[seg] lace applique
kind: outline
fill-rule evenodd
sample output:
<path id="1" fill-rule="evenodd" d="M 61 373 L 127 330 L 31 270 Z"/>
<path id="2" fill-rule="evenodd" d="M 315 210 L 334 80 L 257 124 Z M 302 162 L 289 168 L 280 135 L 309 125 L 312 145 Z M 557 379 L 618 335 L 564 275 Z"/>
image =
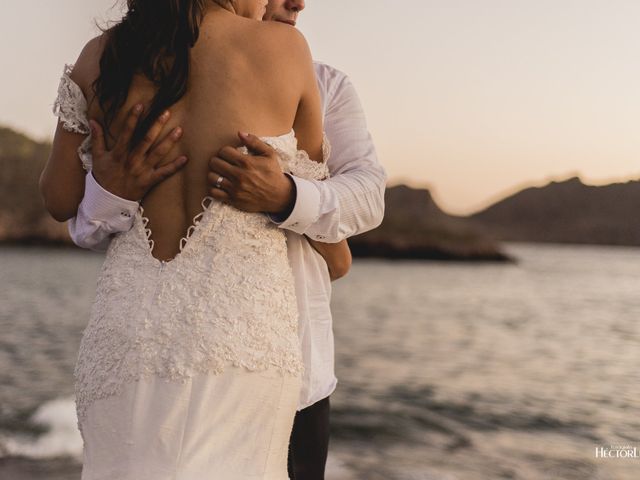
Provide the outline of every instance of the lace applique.
<path id="1" fill-rule="evenodd" d="M 322 145 L 323 157 L 323 162 L 324 164 L 328 164 L 328 162 L 331 156 L 332 151 L 331 144 L 326 134 L 327 133 L 323 131 L 323 141 Z M 327 177 L 329 176 L 327 173 Z"/>
<path id="2" fill-rule="evenodd" d="M 201 202 L 202 210 L 193 219 L 191 224 L 187 230 L 185 236 L 180 239 L 179 246 L 179 252 L 182 252 L 191 237 L 198 227 L 207 211 L 216 199 L 210 196 L 206 196 Z M 149 218 L 144 215 L 144 209 L 142 205 L 139 205 L 138 210 L 140 217 L 143 230 L 149 246 L 149 251 L 152 252 L 154 248 L 155 244 L 154 240 L 151 238 L 152 232 L 148 226 Z"/>
<path id="3" fill-rule="evenodd" d="M 81 161 L 84 169 L 88 172 L 92 170 L 92 164 L 91 141 L 91 133 L 78 148 L 78 154 Z"/>
<path id="4" fill-rule="evenodd" d="M 83 93 L 79 86 L 69 77 L 73 69 L 72 64 L 65 65 L 58 89 L 58 94 L 53 107 L 53 112 L 62 122 L 63 128 L 70 132 L 84 134 L 90 134 L 90 129 L 87 117 L 87 103 Z"/>
<path id="5" fill-rule="evenodd" d="M 198 235 L 192 235 L 185 250 L 173 260 L 163 265 L 151 260 L 139 215 L 135 217 L 135 228 L 116 235 L 110 245 L 100 275 L 90 320 L 83 334 L 75 370 L 77 413 L 80 427 L 91 404 L 99 399 L 120 393 L 124 385 L 152 375 L 172 381 L 185 381 L 199 373 L 220 374 L 229 364 L 254 371 L 275 368 L 284 375 L 301 376 L 303 369 L 297 326 L 298 316 L 292 272 L 288 261 L 285 235 L 260 214 L 248 214 L 216 202 L 198 225 Z"/>
<path id="6" fill-rule="evenodd" d="M 91 136 L 90 127 L 88 119 L 88 109 L 87 102 L 81 89 L 70 77 L 73 68 L 73 64 L 66 64 L 59 84 L 57 97 L 54 103 L 53 110 L 54 115 L 60 118 L 63 128 L 69 132 L 82 134 L 88 136 L 83 142 L 78 149 L 78 154 L 85 170 L 90 171 L 92 166 L 91 147 Z"/>
<path id="7" fill-rule="evenodd" d="M 318 180 L 323 180 L 329 177 L 329 171 L 326 163 L 321 163 L 311 160 L 307 152 L 303 150 L 297 150 L 295 155 L 292 159 L 288 166 L 291 174 L 304 178 Z"/>
<path id="8" fill-rule="evenodd" d="M 209 208 L 215 200 L 212 196 L 206 196 L 201 202 L 202 211 L 193 218 L 191 226 L 188 229 L 185 236 L 181 238 L 179 246 L 180 252 L 184 249 L 187 243 L 201 222 L 204 216 Z"/>
<path id="9" fill-rule="evenodd" d="M 322 180 L 329 178 L 329 171 L 327 163 L 331 153 L 331 147 L 326 133 L 323 132 L 323 142 L 322 146 L 323 158 L 322 164 L 311 159 L 306 151 L 297 149 L 297 141 L 293 129 L 288 135 L 277 137 L 267 137 L 262 139 L 269 144 L 278 152 L 281 166 L 284 171 L 305 179 Z M 244 146 L 241 151 L 247 154 L 247 150 Z M 293 135 L 293 139 L 288 138 Z"/>
<path id="10" fill-rule="evenodd" d="M 144 216 L 144 208 L 139 204 L 138 210 L 142 223 L 142 227 L 144 231 L 149 247 L 150 251 L 153 251 L 155 244 L 151 238 L 152 232 L 147 226 L 149 222 L 149 218 Z"/>
<path id="11" fill-rule="evenodd" d="M 110 244 L 98 281 L 98 285 L 89 323 L 84 331 L 74 372 L 76 380 L 76 404 L 80 429 L 89 408 L 96 400 L 119 394 L 125 384 L 153 375 L 172 381 L 185 381 L 199 373 L 220 374 L 230 365 L 255 371 L 275 368 L 284 375 L 301 376 L 304 370 L 297 328 L 298 314 L 293 275 L 288 259 L 285 233 L 260 213 L 246 213 L 216 201 L 211 196 L 202 200 L 203 211 L 194 217 L 193 224 L 181 243 L 181 252 L 170 262 L 158 262 L 150 253 L 153 245 L 143 207 L 135 215 L 133 228 L 115 235 Z M 292 135 L 289 140 L 263 139 L 281 150 L 284 164 L 305 162 L 304 157 L 296 161 L 297 143 Z"/>

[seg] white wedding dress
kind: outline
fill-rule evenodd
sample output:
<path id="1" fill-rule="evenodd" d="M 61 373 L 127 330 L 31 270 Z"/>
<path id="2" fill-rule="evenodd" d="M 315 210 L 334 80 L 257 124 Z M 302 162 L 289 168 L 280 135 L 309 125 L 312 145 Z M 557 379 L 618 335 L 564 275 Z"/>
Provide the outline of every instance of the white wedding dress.
<path id="1" fill-rule="evenodd" d="M 207 197 L 173 260 L 164 263 L 151 255 L 153 246 L 142 207 L 138 210 L 131 230 L 113 236 L 97 284 L 97 290 L 88 325 L 83 334 L 75 370 L 78 425 L 84 441 L 83 480 L 230 480 L 243 479 L 286 480 L 288 444 L 298 399 L 303 367 L 297 330 L 297 311 L 292 272 L 288 262 L 285 235 L 265 215 L 241 212 Z M 66 130 L 89 134 L 86 101 L 79 87 L 68 77 L 72 66 L 66 66 L 54 109 Z M 322 179 L 328 177 L 327 165 L 314 162 L 300 150 L 293 132 L 281 136 L 262 138 L 279 152 L 283 169 L 304 178 Z M 85 169 L 91 170 L 90 136 L 78 150 Z"/>

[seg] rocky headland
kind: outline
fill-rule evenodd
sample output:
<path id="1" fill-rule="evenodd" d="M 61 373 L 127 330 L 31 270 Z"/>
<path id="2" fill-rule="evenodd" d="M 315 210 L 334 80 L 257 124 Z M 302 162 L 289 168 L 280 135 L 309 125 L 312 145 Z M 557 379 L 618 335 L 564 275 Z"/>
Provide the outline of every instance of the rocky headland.
<path id="1" fill-rule="evenodd" d="M 354 256 L 400 259 L 421 259 L 483 261 L 512 261 L 500 245 L 500 241 L 581 243 L 640 246 L 640 180 L 595 187 L 583 184 L 578 177 L 560 182 L 552 182 L 545 186 L 527 188 L 496 203 L 481 212 L 465 217 L 447 214 L 435 202 L 429 190 L 412 188 L 402 185 L 387 187 L 385 217 L 379 228 L 349 239 Z M 38 142 L 11 129 L 0 127 L 0 243 L 72 246 L 65 224 L 57 223 L 45 211 L 38 188 L 38 179 L 49 154 L 51 145 L 47 142 Z"/>

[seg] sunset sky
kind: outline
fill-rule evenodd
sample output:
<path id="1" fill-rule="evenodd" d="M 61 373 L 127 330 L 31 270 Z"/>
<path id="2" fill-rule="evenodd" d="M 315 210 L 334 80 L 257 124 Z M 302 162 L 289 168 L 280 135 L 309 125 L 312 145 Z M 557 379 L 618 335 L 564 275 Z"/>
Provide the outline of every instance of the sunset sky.
<path id="1" fill-rule="evenodd" d="M 640 177 L 640 0 L 381 0 L 308 0 L 299 25 L 317 59 L 333 65 L 349 74 L 360 95 L 382 161 L 393 183 L 403 182 L 431 188 L 440 205 L 451 213 L 468 214 L 520 187 L 580 174 L 586 183 L 602 183 Z M 86 41 L 98 32 L 92 19 L 118 18 L 119 8 L 111 9 L 116 0 L 31 0 L 27 2 L 3 2 L 0 6 L 0 54 L 5 66 L 0 77 L 0 122 L 41 139 L 51 137 L 56 126 L 51 108 L 64 62 L 73 62 Z"/>

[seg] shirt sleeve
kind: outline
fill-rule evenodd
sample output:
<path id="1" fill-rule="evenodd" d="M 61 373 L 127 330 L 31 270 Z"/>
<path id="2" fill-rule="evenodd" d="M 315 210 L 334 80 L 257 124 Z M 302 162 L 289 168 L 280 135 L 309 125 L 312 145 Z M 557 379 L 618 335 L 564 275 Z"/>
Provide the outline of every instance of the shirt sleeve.
<path id="1" fill-rule="evenodd" d="M 296 188 L 296 198 L 294 207 L 288 218 L 277 224 L 281 227 L 326 243 L 336 243 L 351 236 L 366 232 L 381 224 L 384 213 L 384 195 L 387 178 L 386 172 L 378 160 L 372 138 L 368 130 L 363 109 L 356 91 L 348 77 L 342 74 L 335 82 L 335 87 L 327 96 L 324 129 L 331 145 L 332 154 L 327 161 L 331 177 L 322 181 L 310 180 L 292 175 Z"/>
<path id="2" fill-rule="evenodd" d="M 98 184 L 90 171 L 85 178 L 85 190 L 83 199 L 80 203 L 76 217 L 69 220 L 68 229 L 73 242 L 80 247 L 98 251 L 106 250 L 111 239 L 111 235 L 118 232 L 128 231 L 133 226 L 134 216 L 140 206 L 137 202 L 121 198 L 107 191 Z"/>

